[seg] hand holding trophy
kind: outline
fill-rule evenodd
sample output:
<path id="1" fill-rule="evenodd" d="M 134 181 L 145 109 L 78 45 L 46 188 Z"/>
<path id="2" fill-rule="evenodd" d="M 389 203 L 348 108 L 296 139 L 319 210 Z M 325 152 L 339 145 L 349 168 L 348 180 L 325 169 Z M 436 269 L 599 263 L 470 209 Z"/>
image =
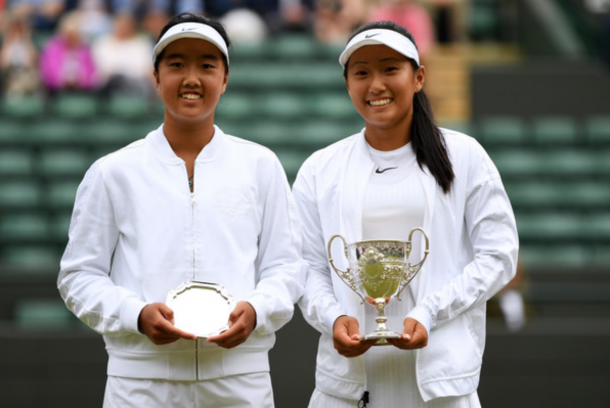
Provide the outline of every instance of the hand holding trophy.
<path id="1" fill-rule="evenodd" d="M 328 250 L 329 262 L 342 281 L 346 284 L 365 301 L 375 306 L 377 310 L 377 329 L 363 338 L 363 340 L 378 340 L 374 345 L 388 345 L 387 339 L 393 339 L 400 338 L 400 334 L 386 329 L 385 305 L 393 298 L 400 300 L 400 294 L 417 274 L 423 265 L 429 253 L 429 240 L 423 228 L 415 228 L 410 232 L 408 241 L 388 240 L 367 240 L 348 244 L 343 236 L 337 234 L 331 237 L 328 244 Z M 410 264 L 409 259 L 412 247 L 411 241 L 415 231 L 421 232 L 424 236 L 426 245 L 423 259 L 418 264 Z M 334 264 L 331 252 L 331 245 L 335 238 L 340 238 L 343 242 L 345 255 L 349 265 L 346 271 L 339 270 Z"/>

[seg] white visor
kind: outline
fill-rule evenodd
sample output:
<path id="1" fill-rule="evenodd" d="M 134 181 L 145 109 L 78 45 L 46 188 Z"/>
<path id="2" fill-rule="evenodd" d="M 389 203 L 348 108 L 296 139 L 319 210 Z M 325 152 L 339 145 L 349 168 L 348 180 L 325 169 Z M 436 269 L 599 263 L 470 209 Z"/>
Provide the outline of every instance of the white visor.
<path id="1" fill-rule="evenodd" d="M 400 53 L 408 58 L 412 59 L 416 62 L 418 66 L 420 65 L 418 52 L 416 47 L 413 42 L 409 40 L 406 36 L 392 30 L 386 29 L 371 29 L 360 33 L 350 40 L 345 49 L 339 57 L 339 62 L 344 68 L 353 53 L 360 48 L 367 45 L 385 45 Z"/>
<path id="2" fill-rule="evenodd" d="M 227 59 L 227 65 L 229 61 L 229 56 L 226 44 L 222 37 L 215 29 L 208 25 L 194 22 L 188 22 L 175 25 L 166 32 L 155 46 L 153 50 L 153 62 L 155 62 L 157 58 L 169 44 L 179 39 L 188 38 L 202 39 L 215 45 Z"/>

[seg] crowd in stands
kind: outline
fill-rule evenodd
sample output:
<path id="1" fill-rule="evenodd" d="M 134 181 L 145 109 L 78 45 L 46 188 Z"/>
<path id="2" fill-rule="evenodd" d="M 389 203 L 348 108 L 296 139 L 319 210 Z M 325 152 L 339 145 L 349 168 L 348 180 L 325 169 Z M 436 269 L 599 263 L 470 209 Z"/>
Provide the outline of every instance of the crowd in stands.
<path id="1" fill-rule="evenodd" d="M 37 94 L 51 97 L 61 92 L 96 92 L 103 96 L 120 93 L 147 97 L 155 93 L 151 72 L 151 51 L 161 28 L 172 15 L 186 11 L 201 13 L 220 20 L 225 26 L 234 43 L 245 43 L 249 41 L 263 41 L 267 38 L 289 32 L 303 33 L 326 43 L 345 44 L 355 27 L 369 21 L 380 20 L 392 20 L 410 29 L 419 46 L 422 59 L 439 42 L 462 41 L 462 30 L 456 30 L 455 17 L 461 15 L 467 0 L 0 0 L 0 91 L 3 96 L 13 96 Z"/>

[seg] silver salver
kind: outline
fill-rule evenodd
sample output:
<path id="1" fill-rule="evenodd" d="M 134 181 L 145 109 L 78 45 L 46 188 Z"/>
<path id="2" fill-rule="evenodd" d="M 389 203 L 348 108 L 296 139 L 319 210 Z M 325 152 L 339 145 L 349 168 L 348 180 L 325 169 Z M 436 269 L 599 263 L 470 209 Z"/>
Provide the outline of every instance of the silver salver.
<path id="1" fill-rule="evenodd" d="M 188 281 L 169 291 L 166 302 L 167 306 L 174 311 L 174 323 L 175 327 L 204 339 L 220 333 L 228 329 L 228 322 L 229 316 L 235 306 L 235 300 L 226 290 L 224 286 L 219 284 L 199 281 Z"/>
<path id="2" fill-rule="evenodd" d="M 375 345 L 389 345 L 387 339 L 399 339 L 400 334 L 387 329 L 385 311 L 386 304 L 393 298 L 400 300 L 400 294 L 417 274 L 423 265 L 429 253 L 429 240 L 423 228 L 414 228 L 410 232 L 408 241 L 390 240 L 367 240 L 348 244 L 342 235 L 333 235 L 328 242 L 328 255 L 330 264 L 341 280 L 359 296 L 362 300 L 376 307 L 377 313 L 376 319 L 377 325 L 376 330 L 362 337 L 362 340 L 376 340 Z M 331 244 L 337 237 L 343 241 L 344 253 L 348 261 L 348 268 L 344 271 L 337 268 L 334 263 L 331 253 Z M 420 231 L 425 240 L 425 249 L 423 257 L 418 263 L 412 264 L 409 259 L 411 253 L 413 232 Z"/>

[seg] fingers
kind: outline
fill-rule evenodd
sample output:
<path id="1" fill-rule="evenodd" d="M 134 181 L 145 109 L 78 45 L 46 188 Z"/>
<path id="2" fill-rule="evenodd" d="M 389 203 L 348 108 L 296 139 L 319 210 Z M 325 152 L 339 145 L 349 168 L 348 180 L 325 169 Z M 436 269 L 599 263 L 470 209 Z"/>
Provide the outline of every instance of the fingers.
<path id="1" fill-rule="evenodd" d="M 235 308 L 231 313 L 229 317 L 229 329 L 217 335 L 209 337 L 206 341 L 216 343 L 220 346 L 226 348 L 233 348 L 241 344 L 247 340 L 249 336 L 256 326 L 256 312 L 250 303 L 243 301 L 237 304 Z"/>
<path id="2" fill-rule="evenodd" d="M 140 313 L 138 321 L 139 330 L 149 338 L 154 344 L 161 345 L 174 342 L 181 338 L 196 340 L 195 335 L 176 328 L 173 324 L 173 311 L 163 303 L 153 303 L 144 307 Z"/>
<path id="3" fill-rule="evenodd" d="M 420 349 L 427 346 L 428 338 L 428 334 L 425 328 L 418 321 L 408 317 L 404 322 L 404 331 L 399 339 L 388 339 L 388 342 L 398 348 L 407 350 Z"/>
<path id="4" fill-rule="evenodd" d="M 340 316 L 335 322 L 333 328 L 333 336 L 334 346 L 340 355 L 347 357 L 355 357 L 363 354 L 376 342 L 372 340 L 366 341 L 361 341 L 358 322 L 355 318 L 348 316 Z"/>

